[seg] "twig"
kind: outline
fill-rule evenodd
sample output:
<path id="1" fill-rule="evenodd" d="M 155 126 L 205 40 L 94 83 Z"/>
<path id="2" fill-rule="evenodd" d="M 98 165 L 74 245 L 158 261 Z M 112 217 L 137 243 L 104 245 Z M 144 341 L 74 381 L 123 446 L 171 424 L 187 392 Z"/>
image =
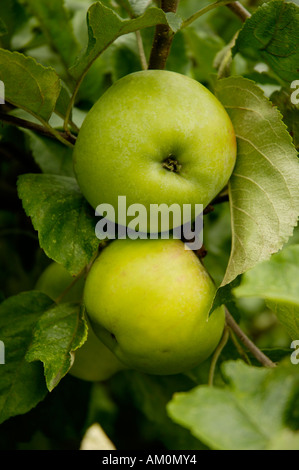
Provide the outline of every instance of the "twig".
<path id="1" fill-rule="evenodd" d="M 222 338 L 216 349 L 212 358 L 209 372 L 208 385 L 211 386 L 213 385 L 215 370 L 218 359 L 226 344 L 228 340 L 229 336 L 229 330 L 227 326 L 225 326 Z"/>
<path id="2" fill-rule="evenodd" d="M 148 67 L 147 61 L 144 50 L 142 38 L 140 30 L 139 30 L 135 32 L 139 54 L 141 66 L 143 70 L 146 70 Z"/>
<path id="3" fill-rule="evenodd" d="M 165 69 L 167 59 L 170 52 L 171 47 L 174 35 L 174 33 L 168 25 L 163 25 L 161 24 L 156 26 L 156 28 L 153 43 L 149 60 L 148 69 Z M 164 12 L 171 12 L 175 13 L 178 6 L 179 0 L 161 0 L 161 7 Z"/>
<path id="4" fill-rule="evenodd" d="M 229 328 L 230 337 L 240 356 L 244 361 L 245 362 L 250 365 L 251 363 L 251 362 L 248 356 L 238 341 L 235 334 L 232 330 L 233 329 Z"/>
<path id="5" fill-rule="evenodd" d="M 249 11 L 238 1 L 225 5 L 234 13 L 244 22 L 249 18 L 251 17 L 251 15 Z"/>
<path id="6" fill-rule="evenodd" d="M 24 119 L 19 118 L 5 113 L 0 113 L 0 121 L 5 122 L 5 123 L 26 129 L 28 129 L 41 134 L 48 137 L 55 138 L 59 140 L 66 145 L 71 147 L 75 144 L 76 140 L 75 136 L 72 135 L 65 132 L 62 132 L 52 128 L 43 126 Z"/>
<path id="7" fill-rule="evenodd" d="M 227 309 L 225 307 L 226 317 L 226 322 L 227 324 L 241 341 L 261 364 L 266 367 L 273 368 L 277 365 L 271 361 L 249 338 L 246 335 L 235 321 L 234 319 Z"/>

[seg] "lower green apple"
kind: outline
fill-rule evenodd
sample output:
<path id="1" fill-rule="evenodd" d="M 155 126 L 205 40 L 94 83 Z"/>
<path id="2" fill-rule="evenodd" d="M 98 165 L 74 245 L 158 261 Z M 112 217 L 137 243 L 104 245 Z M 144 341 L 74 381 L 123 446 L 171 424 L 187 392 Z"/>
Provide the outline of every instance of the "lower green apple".
<path id="1" fill-rule="evenodd" d="M 88 338 L 81 348 L 75 351 L 75 360 L 69 372 L 72 376 L 79 378 L 83 380 L 96 382 L 108 380 L 108 379 L 121 370 L 127 369 L 127 367 L 117 359 L 115 355 L 104 344 L 95 334 L 89 322 L 88 323 Z"/>
<path id="2" fill-rule="evenodd" d="M 73 283 L 74 279 L 68 271 L 61 265 L 55 262 L 51 262 L 41 274 L 36 283 L 35 288 L 36 289 L 44 293 L 54 300 L 54 301 Z M 77 280 L 63 297 L 62 302 L 80 302 L 82 299 L 85 280 L 83 276 Z"/>
<path id="3" fill-rule="evenodd" d="M 74 362 L 69 372 L 73 376 L 86 381 L 103 381 L 108 379 L 117 372 L 126 368 L 104 344 L 99 339 L 95 334 L 92 329 L 89 321 L 88 324 L 88 338 L 81 348 L 76 350 Z M 35 288 L 44 293 L 54 300 L 58 298 L 65 289 L 75 280 L 63 266 L 53 261 L 43 272 L 36 283 Z M 63 302 L 79 302 L 82 298 L 85 279 L 81 277 L 70 289 L 63 298 Z"/>
<path id="4" fill-rule="evenodd" d="M 126 240 L 115 240 L 103 250 L 92 266 L 87 277 L 84 290 L 84 301 L 87 313 L 96 334 L 127 367 L 151 374 L 175 374 L 191 369 L 209 357 L 216 347 L 223 333 L 225 318 L 224 307 L 218 307 L 209 317 L 209 313 L 216 289 L 214 283 L 200 261 L 192 251 L 185 249 L 184 243 L 179 240 Z"/>

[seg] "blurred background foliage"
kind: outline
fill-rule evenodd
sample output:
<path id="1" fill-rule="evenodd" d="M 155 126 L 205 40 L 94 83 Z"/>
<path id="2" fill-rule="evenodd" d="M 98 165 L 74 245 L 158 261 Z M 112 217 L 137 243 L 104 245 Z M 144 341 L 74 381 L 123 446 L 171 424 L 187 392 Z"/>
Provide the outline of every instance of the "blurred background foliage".
<path id="1" fill-rule="evenodd" d="M 26 415 L 12 418 L 0 426 L 0 449 L 77 449 L 85 431 L 94 421 L 98 421 L 118 449 L 205 449 L 204 444 L 192 437 L 189 431 L 172 422 L 166 413 L 165 406 L 174 392 L 189 390 L 197 384 L 206 383 L 210 360 L 189 374 L 170 377 L 149 377 L 132 371 L 120 372 L 106 383 L 92 384 L 67 376 L 55 390 L 41 403 Z M 37 235 L 32 226 L 31 221 L 25 214 L 17 194 L 16 183 L 18 175 L 25 173 L 37 173 L 41 171 L 34 158 L 32 140 L 29 133 L 8 125 L 0 124 L 0 300 L 33 288 L 37 279 L 50 261 L 39 246 Z M 243 24 L 227 7 L 220 7 L 206 14 L 175 36 L 166 69 L 191 76 L 212 90 L 216 75 L 215 61 L 219 60 L 228 44 Z M 0 17 L 6 25 L 7 33 L 0 36 L 0 47 L 31 55 L 40 63 L 54 68 L 67 84 L 69 79 L 64 62 L 47 36 L 46 30 L 38 17 L 32 14 L 30 3 L 25 0 L 7 0 L 0 2 Z M 136 35 L 131 33 L 116 40 L 92 65 L 79 91 L 72 118 L 79 128 L 84 117 L 93 104 L 114 81 L 127 74 L 141 69 Z M 258 298 L 236 299 L 235 307 L 243 329 L 261 349 L 276 348 L 281 352 L 290 346 L 290 338 L 263 300 Z M 204 243 L 207 252 L 204 263 L 217 284 L 221 282 L 229 257 L 231 240 L 230 217 L 228 201 L 214 207 L 213 211 L 205 216 Z M 281 89 L 281 84 L 265 64 L 253 59 L 249 60 L 238 54 L 233 59 L 231 73 L 255 80 L 268 97 Z M 78 50 L 83 48 L 87 41 L 86 12 L 92 1 L 88 0 L 65 0 L 65 7 Z M 207 3 L 200 0 L 180 0 L 178 13 L 185 19 Z M 149 57 L 155 28 L 149 28 L 141 31 L 146 58 Z M 105 0 L 103 3 L 112 8 L 123 18 L 129 17 L 122 1 Z M 238 353 L 232 344 L 228 343 L 221 359 L 238 357 Z M 242 3 L 251 12 L 264 2 L 260 0 L 247 0 Z M 297 229 L 289 243 L 299 243 L 299 231 Z M 278 95 L 274 95 L 280 105 L 284 106 Z M 221 375 L 216 375 L 216 383 L 221 381 Z M 24 112 L 15 113 L 22 117 Z"/>

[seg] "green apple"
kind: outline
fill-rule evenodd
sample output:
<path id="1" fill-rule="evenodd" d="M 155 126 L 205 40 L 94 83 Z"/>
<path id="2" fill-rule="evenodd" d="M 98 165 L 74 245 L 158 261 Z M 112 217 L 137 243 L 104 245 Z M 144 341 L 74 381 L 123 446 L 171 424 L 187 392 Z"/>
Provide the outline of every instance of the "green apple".
<path id="1" fill-rule="evenodd" d="M 185 204 L 191 204 L 193 219 L 195 204 L 201 204 L 205 207 L 216 196 L 229 180 L 235 163 L 236 153 L 236 139 L 232 124 L 223 106 L 210 91 L 198 82 L 188 77 L 174 72 L 162 70 L 147 70 L 130 74 L 115 82 L 94 105 L 87 115 L 80 130 L 74 150 L 74 168 L 78 183 L 86 199 L 95 208 L 100 204 L 110 204 L 116 212 L 114 222 L 127 226 L 135 217 L 128 215 L 125 225 L 118 212 L 118 196 L 126 196 L 127 207 L 137 203 L 142 204 L 149 214 L 151 204 L 177 204 L 181 207 Z M 147 220 L 140 223 L 139 230 L 145 232 L 152 232 Z"/>
<path id="2" fill-rule="evenodd" d="M 75 351 L 75 360 L 69 372 L 72 376 L 79 378 L 83 380 L 96 382 L 108 380 L 111 376 L 112 377 L 115 373 L 128 368 L 124 364 L 120 362 L 114 354 L 104 344 L 95 334 L 89 322 L 88 323 L 88 338 L 81 348 Z"/>
<path id="3" fill-rule="evenodd" d="M 88 338 L 81 348 L 75 351 L 75 357 L 74 362 L 69 372 L 71 375 L 86 381 L 103 381 L 108 379 L 118 371 L 126 368 L 104 344 L 99 339 L 93 331 L 88 321 Z M 55 301 L 65 289 L 72 283 L 74 279 L 64 267 L 57 263 L 53 262 L 43 271 L 36 284 L 35 288 L 44 293 Z M 81 277 L 71 288 L 63 298 L 62 302 L 80 302 L 82 298 L 85 279 Z"/>
<path id="4" fill-rule="evenodd" d="M 224 307 L 218 307 L 209 317 L 209 313 L 216 289 L 214 283 L 194 252 L 185 249 L 184 243 L 179 240 L 133 240 L 127 239 L 113 241 L 106 247 L 95 261 L 88 274 L 84 290 L 84 304 L 95 333 L 115 354 L 128 367 L 150 374 L 171 374 L 180 373 L 196 366 L 210 356 L 222 336 L 225 320 Z"/>

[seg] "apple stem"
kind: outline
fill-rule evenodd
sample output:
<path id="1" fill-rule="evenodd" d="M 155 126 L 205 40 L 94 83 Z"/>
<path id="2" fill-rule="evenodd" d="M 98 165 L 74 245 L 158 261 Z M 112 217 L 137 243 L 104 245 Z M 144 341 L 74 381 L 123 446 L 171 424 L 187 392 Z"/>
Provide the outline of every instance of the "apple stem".
<path id="1" fill-rule="evenodd" d="M 137 44 L 142 70 L 146 70 L 148 68 L 147 61 L 144 49 L 142 37 L 140 30 L 139 30 L 135 32 L 135 33 Z"/>
<path id="2" fill-rule="evenodd" d="M 162 24 L 156 26 L 156 28 L 153 43 L 149 60 L 148 69 L 165 69 L 167 59 L 170 52 L 174 34 L 168 25 L 160 25 Z M 161 6 L 162 10 L 166 13 L 170 12 L 175 13 L 179 4 L 179 0 L 161 0 Z"/>

